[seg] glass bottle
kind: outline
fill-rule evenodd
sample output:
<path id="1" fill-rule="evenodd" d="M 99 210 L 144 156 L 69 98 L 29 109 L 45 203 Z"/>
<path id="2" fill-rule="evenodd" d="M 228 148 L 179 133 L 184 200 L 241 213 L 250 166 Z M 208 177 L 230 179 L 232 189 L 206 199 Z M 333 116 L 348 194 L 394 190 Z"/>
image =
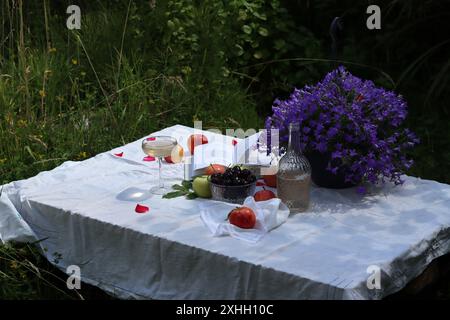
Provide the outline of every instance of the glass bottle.
<path id="1" fill-rule="evenodd" d="M 278 164 L 277 181 L 277 190 L 278 196 L 290 209 L 292 213 L 297 213 L 306 211 L 308 209 L 310 200 L 311 172 L 311 167 L 309 162 L 300 149 L 300 127 L 298 123 L 291 123 L 289 126 L 289 142 L 287 151 L 280 160 Z"/>

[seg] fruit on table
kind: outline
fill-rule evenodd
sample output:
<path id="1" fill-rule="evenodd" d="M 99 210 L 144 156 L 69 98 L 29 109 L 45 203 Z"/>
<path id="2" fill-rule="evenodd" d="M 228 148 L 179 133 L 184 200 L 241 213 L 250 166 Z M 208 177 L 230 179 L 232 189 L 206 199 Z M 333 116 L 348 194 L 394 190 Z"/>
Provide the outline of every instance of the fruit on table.
<path id="1" fill-rule="evenodd" d="M 242 169 L 238 166 L 230 168 L 226 168 L 225 173 L 215 173 L 211 175 L 211 182 L 215 184 L 227 186 L 237 186 L 244 185 L 252 183 L 256 181 L 256 178 L 249 169 Z"/>
<path id="2" fill-rule="evenodd" d="M 195 146 L 206 144 L 208 143 L 208 140 L 206 136 L 202 134 L 194 134 L 190 136 L 189 137 L 187 143 L 189 150 L 191 155 L 195 154 L 194 153 Z"/>
<path id="3" fill-rule="evenodd" d="M 219 164 L 212 164 L 206 168 L 205 169 L 204 174 L 209 176 L 215 173 L 223 173 L 226 171 L 227 167 L 223 165 Z"/>
<path id="4" fill-rule="evenodd" d="M 254 212 L 251 208 L 245 207 L 239 207 L 234 209 L 229 213 L 228 218 L 229 222 L 234 225 L 241 228 L 246 229 L 253 229 L 256 223 L 256 216 Z"/>
<path id="5" fill-rule="evenodd" d="M 267 186 L 272 187 L 277 187 L 277 176 L 275 175 L 265 175 L 264 174 L 263 179 Z"/>
<path id="6" fill-rule="evenodd" d="M 255 193 L 254 197 L 255 201 L 266 201 L 271 199 L 276 198 L 276 196 L 273 191 L 268 190 L 264 189 Z"/>
<path id="7" fill-rule="evenodd" d="M 199 197 L 206 198 L 210 198 L 211 196 L 211 192 L 209 183 L 208 178 L 208 176 L 204 175 L 205 176 L 200 176 L 195 178 L 193 182 L 192 187 L 194 191 Z"/>
<path id="8" fill-rule="evenodd" d="M 180 163 L 182 160 L 184 155 L 184 151 L 182 147 L 178 144 L 172 149 L 171 155 L 166 157 L 164 157 L 164 160 L 168 163 L 172 163 L 170 164 L 176 163 Z"/>

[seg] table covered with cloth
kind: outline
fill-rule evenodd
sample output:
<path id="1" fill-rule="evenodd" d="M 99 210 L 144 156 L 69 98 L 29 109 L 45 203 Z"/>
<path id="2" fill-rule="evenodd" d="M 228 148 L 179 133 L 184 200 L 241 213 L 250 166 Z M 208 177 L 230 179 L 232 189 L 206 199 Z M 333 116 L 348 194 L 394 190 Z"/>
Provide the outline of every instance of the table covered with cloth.
<path id="1" fill-rule="evenodd" d="M 354 189 L 334 190 L 313 187 L 311 193 L 311 207 L 306 213 L 291 215 L 285 223 L 268 233 L 258 243 L 250 243 L 231 237 L 213 237 L 200 218 L 199 208 L 213 201 L 205 199 L 188 200 L 183 197 L 166 200 L 157 195 L 139 203 L 151 209 L 145 214 L 135 213 L 136 202 L 124 200 L 117 196 L 128 188 L 147 188 L 157 184 L 158 163 L 142 161 L 141 140 L 134 142 L 80 162 L 69 161 L 54 169 L 26 180 L 13 182 L 3 186 L 0 207 L 0 236 L 4 240 L 11 234 L 23 239 L 38 238 L 48 260 L 53 262 L 55 255 L 60 256 L 57 266 L 65 271 L 68 266 L 75 265 L 80 267 L 82 281 L 97 286 L 118 298 L 155 299 L 380 299 L 401 289 L 424 270 L 433 259 L 450 252 L 450 185 L 405 176 L 405 185 L 396 187 L 389 184 L 372 190 L 365 196 L 358 195 Z M 186 149 L 186 139 L 195 129 L 177 125 L 155 133 L 174 136 Z M 183 177 L 183 164 L 163 164 L 163 177 L 179 184 Z M 372 287 L 367 284 L 375 269 L 380 271 L 380 286 Z M 210 138 L 218 137 L 217 133 L 203 132 Z"/>

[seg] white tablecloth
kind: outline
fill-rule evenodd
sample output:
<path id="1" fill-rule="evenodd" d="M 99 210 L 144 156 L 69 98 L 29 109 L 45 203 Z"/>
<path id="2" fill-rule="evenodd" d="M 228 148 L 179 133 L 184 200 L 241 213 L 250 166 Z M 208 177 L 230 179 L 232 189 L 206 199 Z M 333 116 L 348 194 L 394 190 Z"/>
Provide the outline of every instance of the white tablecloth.
<path id="1" fill-rule="evenodd" d="M 70 265 L 80 265 L 82 280 L 95 285 L 121 298 L 192 299 L 377 299 L 399 290 L 421 273 L 432 260 L 450 251 L 450 185 L 408 177 L 403 187 L 386 186 L 363 198 L 357 195 L 352 189 L 339 191 L 316 188 L 312 190 L 312 208 L 308 213 L 291 216 L 288 221 L 268 234 L 255 245 L 229 237 L 213 237 L 199 217 L 199 204 L 211 200 L 162 199 L 158 196 L 140 203 L 150 207 L 148 214 L 137 214 L 134 210 L 137 203 L 119 200 L 116 195 L 129 187 L 149 187 L 157 182 L 157 162 L 144 162 L 139 140 L 132 143 L 81 162 L 67 162 L 50 172 L 43 172 L 32 178 L 4 185 L 2 202 L 10 205 L 0 206 L 0 221 L 7 221 L 7 215 L 24 218 L 19 224 L 27 233 L 26 222 L 38 239 L 47 238 L 42 244 L 48 259 L 52 262 L 55 253 L 62 254 L 58 266 L 64 270 Z M 366 269 L 373 264 L 381 269 L 381 289 L 368 289 L 366 283 L 369 276 Z M 175 125 L 160 132 L 180 138 L 189 136 L 193 129 Z M 164 165 L 164 173 L 179 182 L 183 176 L 182 165 Z M 8 225 L 1 224 L 0 235 L 8 232 Z M 124 153 L 122 158 L 112 155 L 120 152 Z"/>

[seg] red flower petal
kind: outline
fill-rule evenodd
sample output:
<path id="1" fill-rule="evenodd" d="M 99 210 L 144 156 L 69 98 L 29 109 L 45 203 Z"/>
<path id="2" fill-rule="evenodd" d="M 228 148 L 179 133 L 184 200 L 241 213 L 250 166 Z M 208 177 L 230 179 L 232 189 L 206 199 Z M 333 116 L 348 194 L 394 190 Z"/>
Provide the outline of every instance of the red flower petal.
<path id="1" fill-rule="evenodd" d="M 263 181 L 257 181 L 256 184 L 256 186 L 266 186 L 266 183 Z"/>
<path id="2" fill-rule="evenodd" d="M 137 213 L 142 214 L 143 214 L 149 211 L 151 209 L 148 207 L 143 205 L 137 204 L 135 210 Z"/>
<path id="3" fill-rule="evenodd" d="M 233 138 L 232 145 L 235 146 L 238 142 L 238 141 L 234 139 Z"/>
<path id="4" fill-rule="evenodd" d="M 119 157 L 123 157 L 124 153 L 122 152 L 114 154 L 115 156 Z"/>
<path id="5" fill-rule="evenodd" d="M 149 141 L 154 141 L 157 139 L 154 137 L 150 137 L 145 140 Z"/>
<path id="6" fill-rule="evenodd" d="M 143 158 L 143 161 L 150 162 L 157 160 L 156 159 L 156 158 L 151 156 L 147 156 Z"/>

